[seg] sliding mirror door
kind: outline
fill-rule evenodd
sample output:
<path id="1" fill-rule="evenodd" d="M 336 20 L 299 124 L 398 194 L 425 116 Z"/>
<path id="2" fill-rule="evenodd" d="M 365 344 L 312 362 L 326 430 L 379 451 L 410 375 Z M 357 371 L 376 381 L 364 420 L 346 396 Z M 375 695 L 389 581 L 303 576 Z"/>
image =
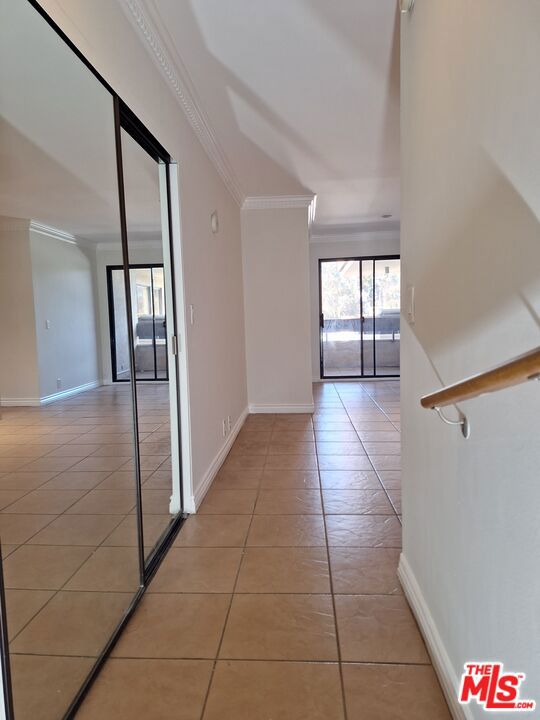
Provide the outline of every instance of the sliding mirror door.
<path id="1" fill-rule="evenodd" d="M 152 147 L 143 147 L 146 138 L 138 138 L 122 127 L 121 136 L 122 159 L 125 183 L 131 317 L 139 442 L 139 457 L 142 488 L 142 529 L 147 563 L 159 546 L 159 541 L 181 509 L 176 362 L 174 329 L 175 325 L 172 285 L 172 266 L 169 233 L 168 167 Z"/>
<path id="2" fill-rule="evenodd" d="M 0 303 L 2 307 L 0 457 L 0 525 L 15 720 L 57 720 L 65 714 L 142 585 L 138 530 L 134 409 L 131 383 L 103 384 L 108 352 L 105 267 L 101 265 L 103 252 L 122 258 L 122 250 L 113 97 L 31 4 L 22 0 L 0 0 L 0 135 L 2 159 L 0 166 Z M 143 440 L 162 429 L 165 414 L 160 404 L 143 428 Z M 116 307 L 118 331 L 125 343 L 132 331 L 125 303 Z M 162 468 L 168 453 L 159 451 L 158 456 Z"/>

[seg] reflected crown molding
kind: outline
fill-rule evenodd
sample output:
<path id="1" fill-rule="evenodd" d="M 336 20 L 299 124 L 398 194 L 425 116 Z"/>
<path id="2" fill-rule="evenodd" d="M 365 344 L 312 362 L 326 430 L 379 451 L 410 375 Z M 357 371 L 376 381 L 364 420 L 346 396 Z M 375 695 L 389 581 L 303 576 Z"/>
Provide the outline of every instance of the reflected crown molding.
<path id="1" fill-rule="evenodd" d="M 77 238 L 72 234 L 50 226 L 45 225 L 31 219 L 29 227 L 30 230 L 39 234 L 71 244 L 78 244 Z"/>
<path id="2" fill-rule="evenodd" d="M 316 196 L 312 195 L 284 195 L 282 196 L 250 196 L 245 198 L 241 208 L 245 210 L 284 209 L 289 208 L 310 208 L 310 216 L 313 215 Z"/>
<path id="3" fill-rule="evenodd" d="M 235 201 L 241 206 L 245 196 L 239 182 L 218 141 L 205 112 L 195 96 L 193 88 L 193 84 L 185 67 L 180 60 L 174 61 L 164 39 L 150 18 L 150 12 L 144 0 L 121 0 L 120 5 L 124 12 L 130 20 L 143 40 L 146 47 L 183 110 L 195 133 Z"/>

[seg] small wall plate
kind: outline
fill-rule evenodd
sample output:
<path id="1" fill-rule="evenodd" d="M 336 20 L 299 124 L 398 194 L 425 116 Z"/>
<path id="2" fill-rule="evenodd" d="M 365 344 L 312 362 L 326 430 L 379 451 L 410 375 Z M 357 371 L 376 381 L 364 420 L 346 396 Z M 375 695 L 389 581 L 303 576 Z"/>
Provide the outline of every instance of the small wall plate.
<path id="1" fill-rule="evenodd" d="M 212 232 L 213 234 L 217 234 L 219 230 L 219 223 L 217 211 L 213 211 L 211 215 L 211 226 Z"/>

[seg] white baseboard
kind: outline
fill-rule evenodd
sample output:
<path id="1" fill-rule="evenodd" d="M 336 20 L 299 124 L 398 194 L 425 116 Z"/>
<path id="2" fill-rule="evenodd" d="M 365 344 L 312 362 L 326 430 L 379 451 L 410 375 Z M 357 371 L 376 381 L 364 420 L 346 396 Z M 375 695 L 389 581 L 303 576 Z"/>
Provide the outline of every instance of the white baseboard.
<path id="1" fill-rule="evenodd" d="M 40 405 L 40 398 L 2 398 L 0 401 L 0 406 L 5 407 L 36 407 Z"/>
<path id="2" fill-rule="evenodd" d="M 325 378 L 315 377 L 312 381 L 313 383 L 332 384 L 360 383 L 367 383 L 382 382 L 390 380 L 400 380 L 400 376 L 390 376 L 386 377 L 382 376 L 368 377 L 370 376 L 361 377 L 345 378 L 337 376 L 333 378 Z"/>
<path id="3" fill-rule="evenodd" d="M 186 504 L 185 511 L 188 513 L 195 513 L 210 488 L 215 477 L 221 466 L 229 453 L 230 449 L 243 425 L 248 414 L 248 408 L 245 408 L 232 428 L 223 445 L 214 458 L 195 491 L 195 493 Z"/>
<path id="4" fill-rule="evenodd" d="M 101 386 L 101 381 L 94 381 L 82 385 L 45 396 L 40 398 L 40 405 L 45 405 L 53 402 L 57 400 L 66 398 Z"/>
<path id="5" fill-rule="evenodd" d="M 460 704 L 458 700 L 459 680 L 434 621 L 416 578 L 406 558 L 402 552 L 398 569 L 398 575 L 404 590 L 407 599 L 416 618 L 432 660 L 433 666 L 445 695 L 453 720 L 475 720 L 469 707 Z"/>
<path id="6" fill-rule="evenodd" d="M 281 405 L 277 404 L 249 404 L 249 412 L 253 414 L 262 414 L 266 413 L 275 414 L 285 414 L 289 413 L 306 414 L 312 414 L 314 411 L 314 403 L 302 404 L 298 405 L 290 404 Z"/>
<path id="7" fill-rule="evenodd" d="M 94 381 L 72 388 L 60 391 L 47 396 L 43 396 L 38 398 L 0 398 L 0 406 L 9 407 L 37 407 L 49 404 L 58 400 L 67 398 L 82 392 L 97 388 L 102 385 L 102 381 Z"/>

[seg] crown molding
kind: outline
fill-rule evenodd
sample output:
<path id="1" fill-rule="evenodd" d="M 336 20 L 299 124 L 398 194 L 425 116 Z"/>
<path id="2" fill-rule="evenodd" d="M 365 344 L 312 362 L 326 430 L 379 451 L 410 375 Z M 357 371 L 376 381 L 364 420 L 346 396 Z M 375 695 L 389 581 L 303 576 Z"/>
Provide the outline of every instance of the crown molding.
<path id="1" fill-rule="evenodd" d="M 312 200 L 308 207 L 308 229 L 310 232 L 313 225 L 314 225 L 315 219 L 316 210 L 317 202 L 317 195 L 313 195 Z"/>
<path id="2" fill-rule="evenodd" d="M 344 240 L 351 239 L 356 239 L 351 236 L 358 236 L 366 233 L 391 232 L 399 234 L 400 228 L 400 220 L 382 220 L 369 222 L 351 224 L 335 225 L 313 225 L 311 229 L 311 241 L 316 242 L 317 240 L 336 239 Z"/>
<path id="3" fill-rule="evenodd" d="M 150 18 L 150 12 L 143 0 L 121 0 L 120 6 L 132 23 L 143 40 L 144 44 L 184 112 L 195 133 L 233 198 L 240 207 L 245 196 L 239 182 L 218 141 L 207 116 L 200 103 L 196 98 L 194 87 L 188 72 L 178 56 L 178 52 L 172 52 L 154 23 Z M 172 60 L 173 53 L 176 59 Z"/>
<path id="4" fill-rule="evenodd" d="M 30 230 L 39 234 L 58 240 L 71 244 L 78 244 L 77 238 L 72 234 L 50 226 L 45 225 L 31 219 L 29 227 Z"/>
<path id="5" fill-rule="evenodd" d="M 245 198 L 242 207 L 243 210 L 256 210 L 275 209 L 298 208 L 309 208 L 311 217 L 314 211 L 314 205 L 316 196 L 312 195 L 284 195 L 282 196 L 251 196 Z"/>

